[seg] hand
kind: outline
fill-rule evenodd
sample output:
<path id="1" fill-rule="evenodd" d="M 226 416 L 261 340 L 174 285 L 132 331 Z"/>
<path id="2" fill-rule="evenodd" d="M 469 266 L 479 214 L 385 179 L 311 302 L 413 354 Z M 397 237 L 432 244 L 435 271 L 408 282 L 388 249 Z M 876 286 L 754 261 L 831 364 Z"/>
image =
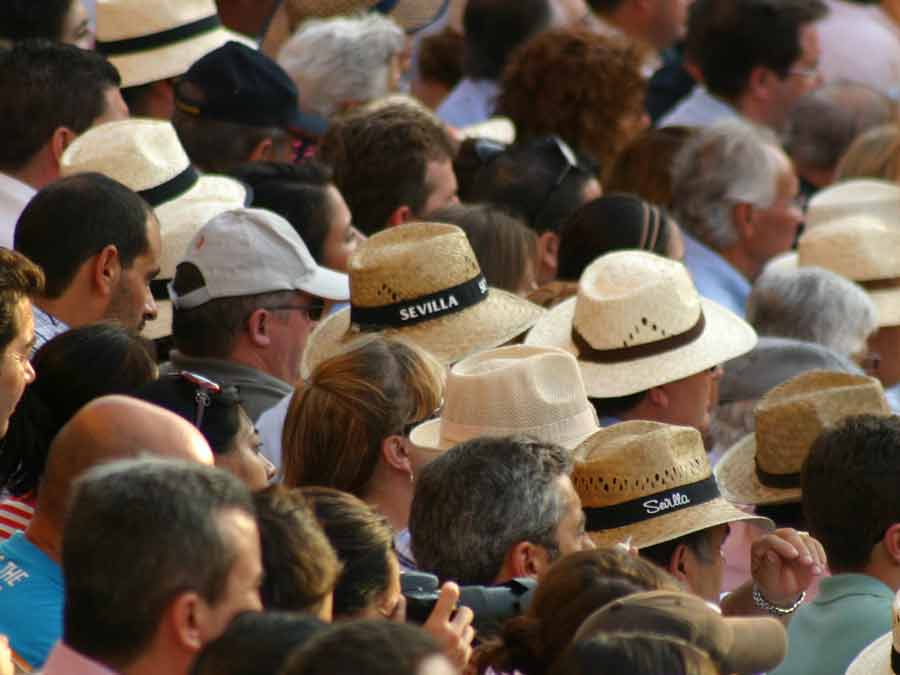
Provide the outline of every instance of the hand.
<path id="1" fill-rule="evenodd" d="M 15 669 L 12 659 L 12 655 L 8 640 L 5 635 L 0 635 L 0 675 L 14 675 Z"/>
<path id="2" fill-rule="evenodd" d="M 460 595 L 459 585 L 452 582 L 447 582 L 442 587 L 437 601 L 423 628 L 435 638 L 442 647 L 445 654 L 456 667 L 462 670 L 467 666 L 472 653 L 472 643 L 475 633 L 472 623 L 474 616 L 471 609 L 463 606 L 456 608 Z"/>
<path id="3" fill-rule="evenodd" d="M 825 572 L 827 560 L 824 550 L 818 541 L 805 532 L 801 532 L 788 528 L 782 528 L 765 535 L 754 542 L 751 547 L 751 575 L 766 600 L 777 606 L 789 606 L 795 602 L 803 591 L 807 589 L 815 577 Z"/>

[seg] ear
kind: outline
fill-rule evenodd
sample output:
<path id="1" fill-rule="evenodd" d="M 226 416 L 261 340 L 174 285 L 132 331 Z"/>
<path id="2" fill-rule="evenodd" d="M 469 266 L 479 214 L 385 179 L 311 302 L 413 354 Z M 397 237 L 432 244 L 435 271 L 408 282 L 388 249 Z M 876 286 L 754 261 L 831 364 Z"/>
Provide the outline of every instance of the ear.
<path id="1" fill-rule="evenodd" d="M 696 559 L 689 547 L 684 544 L 678 544 L 673 552 L 668 565 L 667 570 L 671 574 L 688 588 L 692 587 L 691 581 L 694 577 L 694 573 L 696 568 Z"/>
<path id="2" fill-rule="evenodd" d="M 546 231 L 539 236 L 537 240 L 537 259 L 538 267 L 541 272 L 540 276 L 547 276 L 555 278 L 558 270 L 558 260 L 560 239 L 557 233 L 550 231 Z"/>
<path id="3" fill-rule="evenodd" d="M 900 566 L 900 523 L 893 523 L 887 530 L 882 540 L 883 547 L 888 558 L 896 565 Z"/>
<path id="4" fill-rule="evenodd" d="M 257 347 L 268 347 L 271 343 L 271 337 L 269 334 L 272 319 L 272 315 L 268 310 L 262 309 L 258 309 L 253 311 L 246 321 L 246 327 L 249 338 L 252 344 Z"/>
<path id="5" fill-rule="evenodd" d="M 50 139 L 49 144 L 52 159 L 55 167 L 58 168 L 60 164 L 62 155 L 66 149 L 76 138 L 77 134 L 67 127 L 62 126 L 55 129 Z"/>
<path id="6" fill-rule="evenodd" d="M 748 77 L 746 91 L 755 98 L 764 100 L 768 100 L 771 96 L 771 90 L 774 82 L 778 77 L 775 72 L 770 69 L 763 66 L 757 66 L 752 69 Z"/>
<path id="7" fill-rule="evenodd" d="M 401 205 L 390 214 L 386 226 L 389 227 L 400 225 L 413 220 L 414 215 L 411 209 L 406 205 Z"/>
<path id="8" fill-rule="evenodd" d="M 381 446 L 382 457 L 388 466 L 412 477 L 413 471 L 409 455 L 407 451 L 405 439 L 396 433 L 383 439 Z"/>
<path id="9" fill-rule="evenodd" d="M 732 208 L 732 221 L 739 236 L 743 240 L 749 240 L 753 236 L 755 228 L 754 223 L 754 206 L 748 203 L 737 203 Z"/>
<path id="10" fill-rule="evenodd" d="M 670 406 L 671 400 L 667 391 L 665 390 L 664 385 L 653 387 L 648 391 L 648 400 L 655 406 L 662 409 L 666 409 Z"/>
<path id="11" fill-rule="evenodd" d="M 111 244 L 106 246 L 85 264 L 91 265 L 91 278 L 95 289 L 104 297 L 111 296 L 118 283 L 122 270 L 117 248 L 115 245 Z"/>
<path id="12" fill-rule="evenodd" d="M 253 149 L 248 157 L 248 161 L 262 161 L 270 159 L 273 148 L 272 137 L 266 137 L 259 142 Z"/>
<path id="13" fill-rule="evenodd" d="M 504 568 L 511 577 L 522 577 L 537 578 L 541 577 L 550 565 L 551 561 L 546 549 L 527 541 L 520 541 L 509 550 Z"/>
<path id="14" fill-rule="evenodd" d="M 186 592 L 177 596 L 170 604 L 162 620 L 167 623 L 174 639 L 181 648 L 187 651 L 198 652 L 202 648 L 204 641 L 202 626 L 204 622 L 203 616 L 206 611 L 206 607 L 196 592 Z"/>

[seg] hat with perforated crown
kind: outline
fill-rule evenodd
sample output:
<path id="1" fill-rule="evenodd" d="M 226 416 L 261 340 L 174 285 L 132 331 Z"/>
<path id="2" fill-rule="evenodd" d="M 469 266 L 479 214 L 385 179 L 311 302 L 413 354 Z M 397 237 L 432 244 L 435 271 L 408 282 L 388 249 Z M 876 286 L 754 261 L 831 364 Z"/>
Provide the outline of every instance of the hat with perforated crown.
<path id="1" fill-rule="evenodd" d="M 696 374 L 748 352 L 756 343 L 757 337 L 752 327 L 726 308 L 700 296 L 683 264 L 645 251 L 628 250 L 609 253 L 597 259 L 586 268 L 580 279 L 577 296 L 558 304 L 540 319 L 526 337 L 525 344 L 560 347 L 578 358 L 588 397 L 607 398 L 629 395 Z"/>
<path id="2" fill-rule="evenodd" d="M 646 421 L 627 421 L 605 428 L 591 436 L 575 450 L 575 464 L 572 481 L 581 499 L 589 535 L 598 545 L 612 545 L 629 539 L 636 548 L 648 547 L 708 528 L 737 521 L 750 520 L 766 528 L 775 527 L 770 520 L 741 511 L 721 496 L 710 466 L 700 433 L 696 429 Z"/>
<path id="3" fill-rule="evenodd" d="M 454 363 L 472 354 L 502 345 L 528 330 L 543 313 L 543 309 L 513 294 L 488 286 L 465 233 L 455 225 L 420 222 L 391 227 L 372 236 L 350 257 L 348 268 L 350 283 L 350 307 L 336 312 L 320 323 L 308 339 L 301 366 L 301 374 L 305 378 L 323 361 L 350 348 L 359 336 L 374 333 L 403 336 L 428 351 L 444 364 Z"/>

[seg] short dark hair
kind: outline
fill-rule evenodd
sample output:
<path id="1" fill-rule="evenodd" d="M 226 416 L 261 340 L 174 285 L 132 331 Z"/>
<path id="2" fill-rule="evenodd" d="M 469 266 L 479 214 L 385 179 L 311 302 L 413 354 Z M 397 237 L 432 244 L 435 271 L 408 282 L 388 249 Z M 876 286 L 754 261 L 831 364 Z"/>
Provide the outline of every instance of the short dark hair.
<path id="1" fill-rule="evenodd" d="M 235 166 L 250 160 L 250 155 L 259 143 L 268 138 L 272 140 L 273 146 L 282 146 L 290 143 L 290 138 L 286 132 L 276 127 L 262 127 L 198 117 L 176 109 L 172 120 L 180 141 L 191 160 L 196 166 L 206 172 L 223 173 Z"/>
<path id="2" fill-rule="evenodd" d="M 272 162 L 251 162 L 229 169 L 229 174 L 250 186 L 253 192 L 253 207 L 267 209 L 284 217 L 298 233 L 317 262 L 322 265 L 325 243 L 329 233 L 332 215 L 332 207 L 328 197 L 327 187 L 334 185 L 332 172 L 328 166 L 311 158 L 299 164 Z"/>
<path id="3" fill-rule="evenodd" d="M 588 182 L 595 178 L 595 165 L 585 157 L 576 154 L 576 167 L 571 167 L 553 137 L 540 137 L 510 147 L 485 161 L 472 180 L 468 193 L 463 195 L 466 201 L 491 203 L 508 211 L 519 218 L 536 233 L 557 232 L 562 223 L 584 203 L 584 189 Z"/>
<path id="4" fill-rule="evenodd" d="M 60 127 L 67 127 L 78 135 L 88 129 L 107 108 L 106 91 L 121 84 L 118 72 L 101 54 L 70 45 L 58 44 L 43 40 L 29 40 L 17 44 L 8 51 L 0 51 L 0 135 L 3 139 L 0 149 L 0 171 L 15 171 L 24 167 Z M 30 4 L 43 6 L 42 2 Z"/>
<path id="5" fill-rule="evenodd" d="M 646 396 L 649 390 L 642 390 L 642 391 L 617 397 L 601 398 L 590 397 L 589 399 L 597 414 L 600 419 L 608 417 L 619 418 L 637 406 Z"/>
<path id="6" fill-rule="evenodd" d="M 426 466 L 417 478 L 409 523 L 413 553 L 421 569 L 436 574 L 439 578 L 469 585 L 489 585 L 494 582 L 511 547 L 524 540 L 546 548 L 552 558 L 558 553 L 558 527 L 565 508 L 557 484 L 559 478 L 571 474 L 572 460 L 569 452 L 558 446 L 523 437 L 493 438 L 483 437 L 470 440 L 455 446 Z"/>
<path id="7" fill-rule="evenodd" d="M 370 235 L 384 228 L 391 214 L 400 206 L 407 205 L 415 215 L 420 216 L 432 189 L 426 180 L 429 161 L 450 161 L 455 152 L 443 127 L 426 112 L 406 103 L 395 103 L 373 110 L 361 108 L 333 121 L 319 148 L 319 157 L 333 168 L 336 185 L 343 195 L 360 230 Z"/>
<path id="8" fill-rule="evenodd" d="M 713 561 L 718 552 L 713 549 L 712 542 L 712 533 L 714 528 L 710 527 L 657 544 L 640 549 L 640 555 L 663 568 L 668 570 L 669 564 L 676 549 L 679 545 L 683 545 L 690 549 L 701 561 L 708 563 Z"/>
<path id="9" fill-rule="evenodd" d="M 801 484 L 804 513 L 811 533 L 823 544 L 831 568 L 835 573 L 862 571 L 869 562 L 872 550 L 892 524 L 900 522 L 900 491 L 896 488 L 900 481 L 900 420 L 896 417 L 881 417 L 870 415 L 860 415 L 847 418 L 833 428 L 822 433 L 813 444 L 801 472 Z"/>
<path id="10" fill-rule="evenodd" d="M 253 612 L 244 612 L 233 619 L 223 634 L 203 647 L 190 670 L 190 675 L 273 675 L 280 672 L 290 653 L 304 644 L 314 635 L 326 629 L 327 625 L 309 615 L 293 612 L 267 611 L 263 613 Z"/>
<path id="11" fill-rule="evenodd" d="M 136 258 L 149 251 L 148 219 L 152 217 L 152 209 L 139 195 L 120 183 L 99 173 L 83 173 L 61 179 L 42 189 L 28 204 L 17 222 L 14 238 L 14 247 L 40 265 L 46 277 L 45 297 L 58 298 L 67 290 L 82 265 L 109 245 L 115 245 L 122 268 L 129 269 Z"/>
<path id="12" fill-rule="evenodd" d="M 347 493 L 324 487 L 306 487 L 299 490 L 307 500 L 342 564 L 342 570 L 333 592 L 333 609 L 335 617 L 350 617 L 369 607 L 388 587 L 391 570 L 389 559 L 393 549 L 393 536 L 387 521 L 362 500 Z"/>
<path id="13" fill-rule="evenodd" d="M 0 4 L 0 38 L 14 42 L 18 42 L 26 39 L 41 38 L 52 41 L 60 41 L 62 36 L 66 18 L 75 0 L 42 0 L 38 3 L 31 0 L 6 0 Z"/>
<path id="14" fill-rule="evenodd" d="M 350 675 L 360 673 L 371 675 L 417 675 L 421 663 L 429 657 L 442 655 L 441 649 L 432 637 L 418 626 L 379 619 L 370 619 L 338 623 L 314 636 L 291 656 L 281 675 Z"/>
<path id="15" fill-rule="evenodd" d="M 621 632 L 597 633 L 588 639 L 572 643 L 549 671 L 549 675 L 593 675 L 598 663 L 602 663 L 606 673 L 629 673 L 633 675 L 648 675 L 659 673 L 670 675 L 686 675 L 705 672 L 718 672 L 707 653 L 687 643 L 666 635 L 653 633 Z"/>
<path id="16" fill-rule="evenodd" d="M 54 337 L 37 350 L 31 361 L 37 377 L 25 390 L 19 404 L 13 412 L 0 456 L 0 488 L 20 497 L 36 491 L 45 466 L 51 442 L 61 428 L 86 404 L 95 399 L 108 394 L 130 394 L 156 377 L 157 368 L 144 340 L 132 331 L 115 322 L 100 322 L 71 329 Z M 4 253 L 0 249 L 0 261 Z"/>
<path id="17" fill-rule="evenodd" d="M 18 320 L 18 309 L 23 298 L 33 298 L 43 292 L 44 276 L 41 270 L 23 254 L 0 247 L 0 352 L 4 352 L 19 334 L 22 329 Z"/>
<path id="18" fill-rule="evenodd" d="M 316 612 L 334 589 L 341 567 L 335 552 L 299 490 L 292 490 L 276 484 L 254 495 L 260 532 L 264 572 L 264 581 L 260 592 L 263 605 L 267 610 L 304 611 Z"/>
<path id="19" fill-rule="evenodd" d="M 114 462 L 97 467 L 76 480 L 62 536 L 62 564 L 65 586 L 64 641 L 75 650 L 120 669 L 133 662 L 154 637 L 166 608 L 181 592 L 196 591 L 212 606 L 220 601 L 236 556 L 235 543 L 225 537 L 219 520 L 225 512 L 236 510 L 255 518 L 254 506 L 248 489 L 233 475 L 215 468 L 175 460 L 143 459 Z"/>
<path id="20" fill-rule="evenodd" d="M 477 79 L 498 79 L 510 54 L 520 45 L 551 24 L 552 9 L 548 0 L 518 0 L 512 3 L 505 0 L 470 0 L 466 4 L 463 17 L 465 41 L 463 69 L 467 76 Z"/>
<path id="21" fill-rule="evenodd" d="M 589 7 L 595 12 L 603 14 L 612 12 L 619 8 L 623 4 L 624 0 L 588 0 Z"/>
<path id="22" fill-rule="evenodd" d="M 699 66 L 704 78 L 704 83 L 711 93 L 726 99 L 735 99 L 745 90 L 752 70 L 756 67 L 767 67 L 782 78 L 786 77 L 791 66 L 801 55 L 799 34 L 802 27 L 823 17 L 828 10 L 821 0 L 696 0 L 691 7 L 688 19 L 686 53 Z"/>

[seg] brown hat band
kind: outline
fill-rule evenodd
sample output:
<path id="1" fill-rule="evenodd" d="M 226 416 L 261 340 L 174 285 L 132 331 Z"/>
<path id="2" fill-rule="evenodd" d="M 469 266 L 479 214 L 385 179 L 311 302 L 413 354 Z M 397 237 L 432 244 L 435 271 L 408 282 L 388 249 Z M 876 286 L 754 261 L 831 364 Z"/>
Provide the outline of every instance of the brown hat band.
<path id="1" fill-rule="evenodd" d="M 698 321 L 685 332 L 667 337 L 650 343 L 611 349 L 596 349 L 581 335 L 573 324 L 571 335 L 572 340 L 578 351 L 578 360 L 601 363 L 617 363 L 652 356 L 674 350 L 691 343 L 698 339 L 703 332 L 705 325 L 705 317 L 701 310 Z"/>
<path id="2" fill-rule="evenodd" d="M 800 473 L 778 474 L 769 473 L 760 467 L 757 456 L 755 459 L 755 471 L 758 479 L 761 484 L 767 487 L 785 489 L 796 488 L 800 488 Z"/>
<path id="3" fill-rule="evenodd" d="M 669 489 L 618 504 L 601 507 L 583 507 L 586 519 L 586 527 L 589 532 L 620 528 L 714 500 L 721 496 L 714 477 L 710 476 L 700 481 Z"/>
<path id="4" fill-rule="evenodd" d="M 860 281 L 855 282 L 867 291 L 890 290 L 900 288 L 900 277 L 895 278 L 879 279 Z"/>
<path id="5" fill-rule="evenodd" d="M 360 307 L 351 303 L 350 320 L 355 329 L 363 331 L 375 331 L 387 328 L 399 328 L 413 325 L 458 312 L 482 302 L 488 295 L 488 283 L 480 272 L 476 277 L 459 285 L 428 295 L 387 305 L 375 307 Z"/>

